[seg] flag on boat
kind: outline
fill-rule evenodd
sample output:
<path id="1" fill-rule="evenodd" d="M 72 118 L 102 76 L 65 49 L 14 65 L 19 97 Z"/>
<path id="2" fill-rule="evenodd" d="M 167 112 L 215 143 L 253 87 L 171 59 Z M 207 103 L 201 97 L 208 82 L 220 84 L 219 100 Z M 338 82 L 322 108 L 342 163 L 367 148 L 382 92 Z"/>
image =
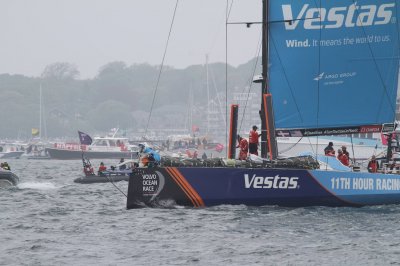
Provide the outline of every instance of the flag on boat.
<path id="1" fill-rule="evenodd" d="M 386 134 L 381 133 L 381 140 L 383 145 L 388 145 L 388 135 Z M 396 140 L 396 134 L 394 133 L 392 133 L 392 140 Z"/>
<path id="2" fill-rule="evenodd" d="M 92 143 L 92 138 L 87 134 L 80 131 L 78 131 L 79 138 L 81 145 L 91 145 Z"/>
<path id="3" fill-rule="evenodd" d="M 39 134 L 39 129 L 37 128 L 32 128 L 31 131 L 32 136 L 38 136 Z"/>
<path id="4" fill-rule="evenodd" d="M 198 132 L 200 130 L 198 126 L 196 125 L 192 125 L 192 132 Z"/>

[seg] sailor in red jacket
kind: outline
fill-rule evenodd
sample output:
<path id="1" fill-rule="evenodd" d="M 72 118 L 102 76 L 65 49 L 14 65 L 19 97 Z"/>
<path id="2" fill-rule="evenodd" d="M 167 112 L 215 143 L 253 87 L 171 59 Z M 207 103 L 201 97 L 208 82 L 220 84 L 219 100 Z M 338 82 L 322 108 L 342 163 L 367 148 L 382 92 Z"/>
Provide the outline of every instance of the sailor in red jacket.
<path id="1" fill-rule="evenodd" d="M 105 166 L 103 162 L 101 162 L 98 170 L 98 175 L 103 175 L 103 172 L 107 170 L 107 167 Z"/>
<path id="2" fill-rule="evenodd" d="M 371 159 L 368 164 L 368 172 L 372 173 L 376 173 L 379 167 L 379 165 L 378 161 L 377 161 L 375 156 L 373 155 Z"/>
<path id="3" fill-rule="evenodd" d="M 249 150 L 250 154 L 253 154 L 258 156 L 258 149 L 259 137 L 262 135 L 257 132 L 258 127 L 254 125 L 252 128 L 252 129 L 249 134 Z"/>
<path id="4" fill-rule="evenodd" d="M 338 154 L 337 158 L 343 165 L 348 166 L 349 166 L 349 159 L 346 154 L 345 155 L 341 149 L 339 149 L 338 152 Z"/>
<path id="5" fill-rule="evenodd" d="M 248 146 L 248 141 L 244 138 L 242 138 L 239 134 L 238 137 L 238 141 L 239 143 L 237 147 L 240 148 L 239 159 L 240 160 L 245 160 L 247 159 L 249 144 Z"/>

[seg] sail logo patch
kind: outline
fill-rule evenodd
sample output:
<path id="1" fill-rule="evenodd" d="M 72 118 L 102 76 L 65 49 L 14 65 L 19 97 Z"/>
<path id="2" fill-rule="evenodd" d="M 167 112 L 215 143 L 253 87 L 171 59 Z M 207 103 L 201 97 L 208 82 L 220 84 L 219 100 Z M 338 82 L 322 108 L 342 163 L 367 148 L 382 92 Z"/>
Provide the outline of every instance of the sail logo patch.
<path id="1" fill-rule="evenodd" d="M 312 79 L 315 81 L 324 81 L 323 84 L 326 85 L 337 85 L 342 84 L 344 83 L 346 79 L 352 78 L 356 76 L 357 76 L 357 72 L 353 71 L 354 72 L 333 73 L 327 73 L 323 72 L 314 78 Z"/>
<path id="2" fill-rule="evenodd" d="M 309 4 L 304 4 L 298 14 L 293 12 L 292 5 L 282 5 L 283 17 L 285 22 L 284 24 L 286 30 L 295 30 L 301 22 L 305 30 L 333 29 L 344 27 L 350 28 L 363 26 L 384 25 L 391 22 L 395 22 L 395 18 L 393 16 L 395 3 L 389 3 L 378 5 L 359 5 L 355 2 L 349 6 L 339 7 L 334 7 L 329 9 L 325 8 L 318 8 L 310 7 Z"/>
<path id="3" fill-rule="evenodd" d="M 296 189 L 298 186 L 298 177 L 280 177 L 279 175 L 267 177 L 257 176 L 254 173 L 251 177 L 247 174 L 244 175 L 245 188 L 252 188 L 259 189 L 263 188 L 268 189 Z"/>

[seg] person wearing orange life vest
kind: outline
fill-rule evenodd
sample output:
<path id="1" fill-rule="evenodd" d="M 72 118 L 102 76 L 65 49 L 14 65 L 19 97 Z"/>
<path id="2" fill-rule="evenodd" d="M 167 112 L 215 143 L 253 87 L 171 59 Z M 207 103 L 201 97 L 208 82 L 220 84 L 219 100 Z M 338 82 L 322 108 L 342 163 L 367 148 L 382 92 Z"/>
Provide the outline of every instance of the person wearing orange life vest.
<path id="1" fill-rule="evenodd" d="M 238 148 L 240 148 L 239 159 L 240 160 L 246 160 L 248 155 L 248 147 L 249 149 L 248 141 L 244 138 L 242 138 L 239 134 L 237 137 L 239 143 L 237 147 Z"/>
<path id="2" fill-rule="evenodd" d="M 258 155 L 258 151 L 259 137 L 262 135 L 257 132 L 258 127 L 254 125 L 252 128 L 252 129 L 249 134 L 249 153 L 252 154 L 259 156 Z"/>
<path id="3" fill-rule="evenodd" d="M 142 159 L 141 160 L 142 164 L 145 166 L 152 167 L 155 165 L 160 163 L 161 161 L 161 157 L 159 153 L 147 145 L 147 143 L 140 143 L 139 145 L 138 143 L 139 149 L 139 154 Z"/>
<path id="4" fill-rule="evenodd" d="M 379 167 L 379 165 L 378 161 L 377 161 L 375 156 L 373 155 L 371 158 L 371 159 L 368 164 L 368 172 L 372 173 L 376 173 Z"/>
<path id="5" fill-rule="evenodd" d="M 345 155 L 341 149 L 338 149 L 338 154 L 337 158 L 343 165 L 348 166 L 349 166 L 349 159 L 346 154 Z"/>

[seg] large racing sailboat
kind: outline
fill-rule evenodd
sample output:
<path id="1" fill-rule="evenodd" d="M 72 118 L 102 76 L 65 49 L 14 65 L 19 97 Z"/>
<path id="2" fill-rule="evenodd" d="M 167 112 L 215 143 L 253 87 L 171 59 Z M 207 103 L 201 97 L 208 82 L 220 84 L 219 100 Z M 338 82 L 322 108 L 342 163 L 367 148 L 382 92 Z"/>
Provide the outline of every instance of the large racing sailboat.
<path id="1" fill-rule="evenodd" d="M 327 1 L 263 0 L 263 67 L 261 111 L 262 137 L 262 157 L 266 159 L 260 164 L 242 164 L 230 166 L 161 166 L 137 169 L 129 180 L 127 209 L 148 206 L 158 206 L 171 201 L 179 205 L 199 207 L 227 204 L 298 206 L 356 206 L 400 203 L 400 174 L 357 172 L 349 168 L 342 171 L 321 169 L 318 164 L 309 163 L 302 167 L 293 167 L 286 161 L 279 161 L 275 136 L 282 133 L 292 136 L 309 136 L 394 131 L 396 97 L 398 88 L 400 41 L 399 30 L 400 2 L 396 0 L 385 0 L 379 1 L 367 0 L 357 1 L 349 0 Z"/>

